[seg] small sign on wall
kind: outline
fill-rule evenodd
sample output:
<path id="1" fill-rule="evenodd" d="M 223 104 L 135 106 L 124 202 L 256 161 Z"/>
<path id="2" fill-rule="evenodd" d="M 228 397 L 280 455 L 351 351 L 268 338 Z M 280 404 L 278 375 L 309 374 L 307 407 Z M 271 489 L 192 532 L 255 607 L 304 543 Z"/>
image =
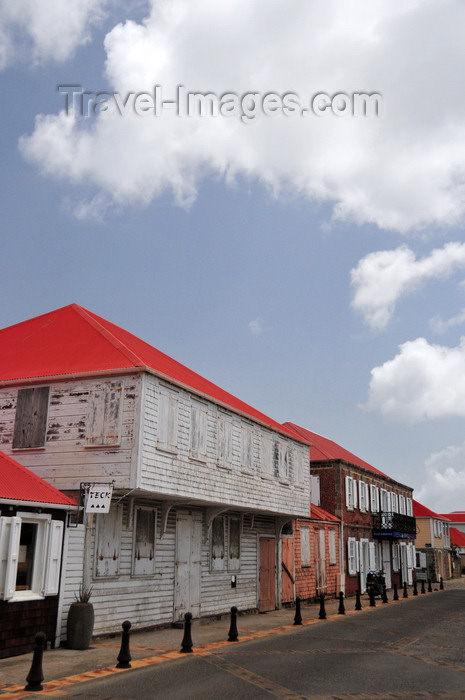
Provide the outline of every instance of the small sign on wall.
<path id="1" fill-rule="evenodd" d="M 111 500 L 113 487 L 112 484 L 91 484 L 88 488 L 85 511 L 87 513 L 108 513 L 110 509 Z"/>

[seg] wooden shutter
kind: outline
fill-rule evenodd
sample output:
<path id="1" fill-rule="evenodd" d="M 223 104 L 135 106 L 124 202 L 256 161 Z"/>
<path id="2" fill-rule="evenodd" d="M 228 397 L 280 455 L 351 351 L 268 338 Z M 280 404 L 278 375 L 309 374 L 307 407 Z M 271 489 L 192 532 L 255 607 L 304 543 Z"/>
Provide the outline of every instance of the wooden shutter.
<path id="1" fill-rule="evenodd" d="M 301 567 L 309 567 L 311 562 L 310 561 L 310 546 L 309 527 L 305 526 L 301 526 L 300 529 L 301 558 Z"/>
<path id="2" fill-rule="evenodd" d="M 225 520 L 223 516 L 213 518 L 212 526 L 211 543 L 211 571 L 225 571 Z"/>
<path id="3" fill-rule="evenodd" d="M 119 575 L 120 546 L 122 523 L 122 505 L 112 505 L 108 514 L 98 514 L 96 553 L 96 562 L 95 569 L 97 577 L 113 577 Z"/>
<path id="4" fill-rule="evenodd" d="M 177 396 L 169 391 L 161 389 L 159 395 L 158 404 L 158 436 L 157 447 L 171 451 L 176 451 L 177 447 L 178 402 Z"/>
<path id="5" fill-rule="evenodd" d="M 201 460 L 206 460 L 207 444 L 207 410 L 202 406 L 193 404 L 191 408 L 191 430 L 190 443 L 191 457 Z"/>
<path id="6" fill-rule="evenodd" d="M 8 551 L 6 567 L 4 590 L 4 599 L 7 600 L 11 599 L 14 595 L 16 590 L 16 581 L 19 556 L 19 549 L 22 519 L 18 517 L 12 517 L 10 523 L 8 542 Z"/>
<path id="7" fill-rule="evenodd" d="M 328 532 L 329 559 L 329 563 L 332 565 L 336 564 L 337 560 L 336 551 L 336 531 L 333 529 L 329 529 Z"/>
<path id="8" fill-rule="evenodd" d="M 356 542 L 355 538 L 348 538 L 348 544 L 347 542 L 348 550 L 348 574 L 353 575 L 357 573 L 357 551 Z"/>
<path id="9" fill-rule="evenodd" d="M 122 388 L 120 383 L 112 383 L 111 385 L 99 388 L 92 391 L 89 401 L 89 407 L 86 442 L 87 446 L 116 446 L 120 444 L 121 438 L 121 408 Z"/>
<path id="10" fill-rule="evenodd" d="M 229 571 L 240 571 L 240 563 L 241 519 L 237 517 L 231 517 L 229 520 L 229 554 L 228 567 Z"/>
<path id="11" fill-rule="evenodd" d="M 346 507 L 351 510 L 353 507 L 353 490 L 354 484 L 353 480 L 350 476 L 346 476 L 345 478 L 346 494 Z"/>
<path id="12" fill-rule="evenodd" d="M 261 470 L 264 474 L 273 475 L 273 442 L 271 436 L 267 434 L 262 434 L 261 441 Z"/>
<path id="13" fill-rule="evenodd" d="M 40 447 L 44 447 L 46 438 L 47 420 L 49 397 L 49 387 L 33 387 L 35 388 L 19 389 L 18 391 L 12 448 L 16 449 L 20 449 Z"/>
<path id="14" fill-rule="evenodd" d="M 4 598 L 6 572 L 9 552 L 10 533 L 11 523 L 11 517 L 0 517 L 0 599 Z"/>
<path id="15" fill-rule="evenodd" d="M 375 513 L 379 512 L 379 490 L 377 486 L 373 484 L 371 484 L 371 510 L 374 514 Z"/>
<path id="16" fill-rule="evenodd" d="M 60 571 L 64 525 L 62 521 L 51 520 L 48 524 L 48 535 L 46 565 L 45 570 L 44 595 L 57 595 L 59 591 Z"/>
<path id="17" fill-rule="evenodd" d="M 156 511 L 150 508 L 136 507 L 135 529 L 133 574 L 138 575 L 149 575 L 155 573 L 155 544 L 156 522 Z"/>
<path id="18" fill-rule="evenodd" d="M 232 423 L 226 418 L 222 416 L 219 416 L 218 421 L 218 464 L 221 466 L 232 466 Z"/>

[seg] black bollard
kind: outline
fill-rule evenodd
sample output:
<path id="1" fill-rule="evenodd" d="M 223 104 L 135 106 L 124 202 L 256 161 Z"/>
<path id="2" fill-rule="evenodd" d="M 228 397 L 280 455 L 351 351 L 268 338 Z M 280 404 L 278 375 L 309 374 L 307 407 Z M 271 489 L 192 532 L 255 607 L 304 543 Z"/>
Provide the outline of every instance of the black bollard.
<path id="1" fill-rule="evenodd" d="M 394 583 L 393 587 L 394 589 L 393 599 L 394 601 L 398 601 L 399 600 L 397 584 Z"/>
<path id="2" fill-rule="evenodd" d="M 418 592 L 416 578 L 413 585 L 413 595 L 416 596 L 418 595 Z"/>
<path id="3" fill-rule="evenodd" d="M 320 593 L 320 604 L 319 619 L 326 619 L 325 601 L 325 597 L 324 593 Z"/>
<path id="4" fill-rule="evenodd" d="M 369 602 L 369 606 L 371 607 L 375 607 L 376 605 L 374 589 L 371 585 L 369 589 L 368 588 Z"/>
<path id="5" fill-rule="evenodd" d="M 338 614 L 345 614 L 344 597 L 344 595 L 342 591 L 340 591 L 339 594 L 339 599 Z"/>
<path id="6" fill-rule="evenodd" d="M 301 608 L 301 602 L 299 597 L 296 597 L 295 606 L 294 626 L 295 625 L 301 625 L 302 623 Z"/>
<path id="7" fill-rule="evenodd" d="M 428 592 L 432 592 L 432 588 L 431 579 L 428 579 Z"/>
<path id="8" fill-rule="evenodd" d="M 360 597 L 360 590 L 356 590 L 356 595 L 355 610 L 357 611 L 362 610 L 362 607 Z"/>
<path id="9" fill-rule="evenodd" d="M 231 618 L 230 627 L 228 635 L 228 642 L 238 642 L 237 619 L 237 613 L 238 611 L 236 606 L 231 606 Z"/>
<path id="10" fill-rule="evenodd" d="M 42 691 L 43 689 L 42 682 L 44 678 L 42 667 L 42 663 L 43 653 L 45 648 L 46 636 L 43 632 L 40 632 L 35 635 L 35 642 L 33 654 L 33 658 L 30 670 L 26 679 L 27 684 L 23 690 L 30 691 Z"/>
<path id="11" fill-rule="evenodd" d="M 408 598 L 407 583 L 408 582 L 404 582 L 403 593 L 403 598 Z"/>
<path id="12" fill-rule="evenodd" d="M 383 585 L 381 598 L 383 604 L 387 604 L 389 602 L 388 599 L 386 587 L 387 586 Z"/>
<path id="13" fill-rule="evenodd" d="M 443 577 L 440 577 L 440 590 L 444 590 L 444 586 Z"/>
<path id="14" fill-rule="evenodd" d="M 192 614 L 188 611 L 184 616 L 185 620 L 184 627 L 184 635 L 182 640 L 180 653 L 193 653 L 193 646 L 191 634 L 191 628 Z"/>
<path id="15" fill-rule="evenodd" d="M 423 580 L 421 580 L 421 594 L 425 594 L 425 581 Z"/>
<path id="16" fill-rule="evenodd" d="M 130 634 L 131 622 L 127 620 L 122 623 L 123 632 L 122 633 L 121 645 L 119 654 L 117 658 L 118 662 L 116 666 L 118 668 L 131 668 L 131 662 L 130 645 Z"/>

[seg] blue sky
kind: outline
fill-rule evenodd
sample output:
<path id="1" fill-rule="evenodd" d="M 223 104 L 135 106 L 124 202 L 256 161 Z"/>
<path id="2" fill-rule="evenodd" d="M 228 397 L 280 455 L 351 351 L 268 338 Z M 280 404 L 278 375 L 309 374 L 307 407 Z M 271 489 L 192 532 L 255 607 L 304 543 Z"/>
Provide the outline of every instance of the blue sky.
<path id="1" fill-rule="evenodd" d="M 35 3 L 31 0 L 1 0 L 0 24 L 2 248 L 0 268 L 4 300 L 0 322 L 4 327 L 74 301 L 124 327 L 276 419 L 293 421 L 328 436 L 395 478 L 415 488 L 418 499 L 439 512 L 465 508 L 465 340 L 465 283 L 464 196 L 465 166 L 462 81 L 464 8 L 458 0 L 450 3 L 446 17 L 439 0 L 407 2 L 398 7 L 383 1 L 266 0 L 215 3 L 210 0 L 132 2 L 82 0 Z M 257 94 L 257 105 L 265 94 L 295 94 L 307 108 L 315 94 L 352 96 L 356 92 L 381 95 L 381 115 L 352 116 L 263 114 L 246 124 L 240 115 L 196 116 L 117 114 L 114 108 L 88 116 L 64 114 L 64 98 L 56 86 L 74 84 L 90 92 L 120 95 L 148 93 L 159 84 L 168 100 L 178 84 L 203 93 Z"/>

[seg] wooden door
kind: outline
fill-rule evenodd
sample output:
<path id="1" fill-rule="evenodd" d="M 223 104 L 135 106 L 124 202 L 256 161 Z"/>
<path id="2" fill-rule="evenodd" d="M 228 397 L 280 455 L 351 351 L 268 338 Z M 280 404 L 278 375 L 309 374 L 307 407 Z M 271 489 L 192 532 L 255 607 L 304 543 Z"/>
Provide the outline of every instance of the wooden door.
<path id="1" fill-rule="evenodd" d="M 315 565 L 316 587 L 319 594 L 326 593 L 326 567 L 325 544 L 325 529 L 315 530 L 314 547 L 315 545 Z"/>
<path id="2" fill-rule="evenodd" d="M 268 538 L 262 537 L 260 540 L 259 554 L 260 558 L 259 573 L 259 611 L 264 612 L 276 609 L 276 542 L 275 538 Z"/>
<path id="3" fill-rule="evenodd" d="M 285 537 L 282 541 L 282 603 L 294 601 L 294 555 L 293 538 Z"/>
<path id="4" fill-rule="evenodd" d="M 391 579 L 391 547 L 389 541 L 383 541 L 382 544 L 383 569 L 383 573 L 385 580 L 386 589 L 390 589 L 392 584 Z"/>
<path id="5" fill-rule="evenodd" d="M 193 617 L 199 617 L 200 613 L 201 552 L 202 518 L 200 513 L 193 514 L 185 512 L 178 512 L 176 522 L 176 548 L 174 617 L 175 621 L 183 620 L 185 612 L 190 612 Z"/>

